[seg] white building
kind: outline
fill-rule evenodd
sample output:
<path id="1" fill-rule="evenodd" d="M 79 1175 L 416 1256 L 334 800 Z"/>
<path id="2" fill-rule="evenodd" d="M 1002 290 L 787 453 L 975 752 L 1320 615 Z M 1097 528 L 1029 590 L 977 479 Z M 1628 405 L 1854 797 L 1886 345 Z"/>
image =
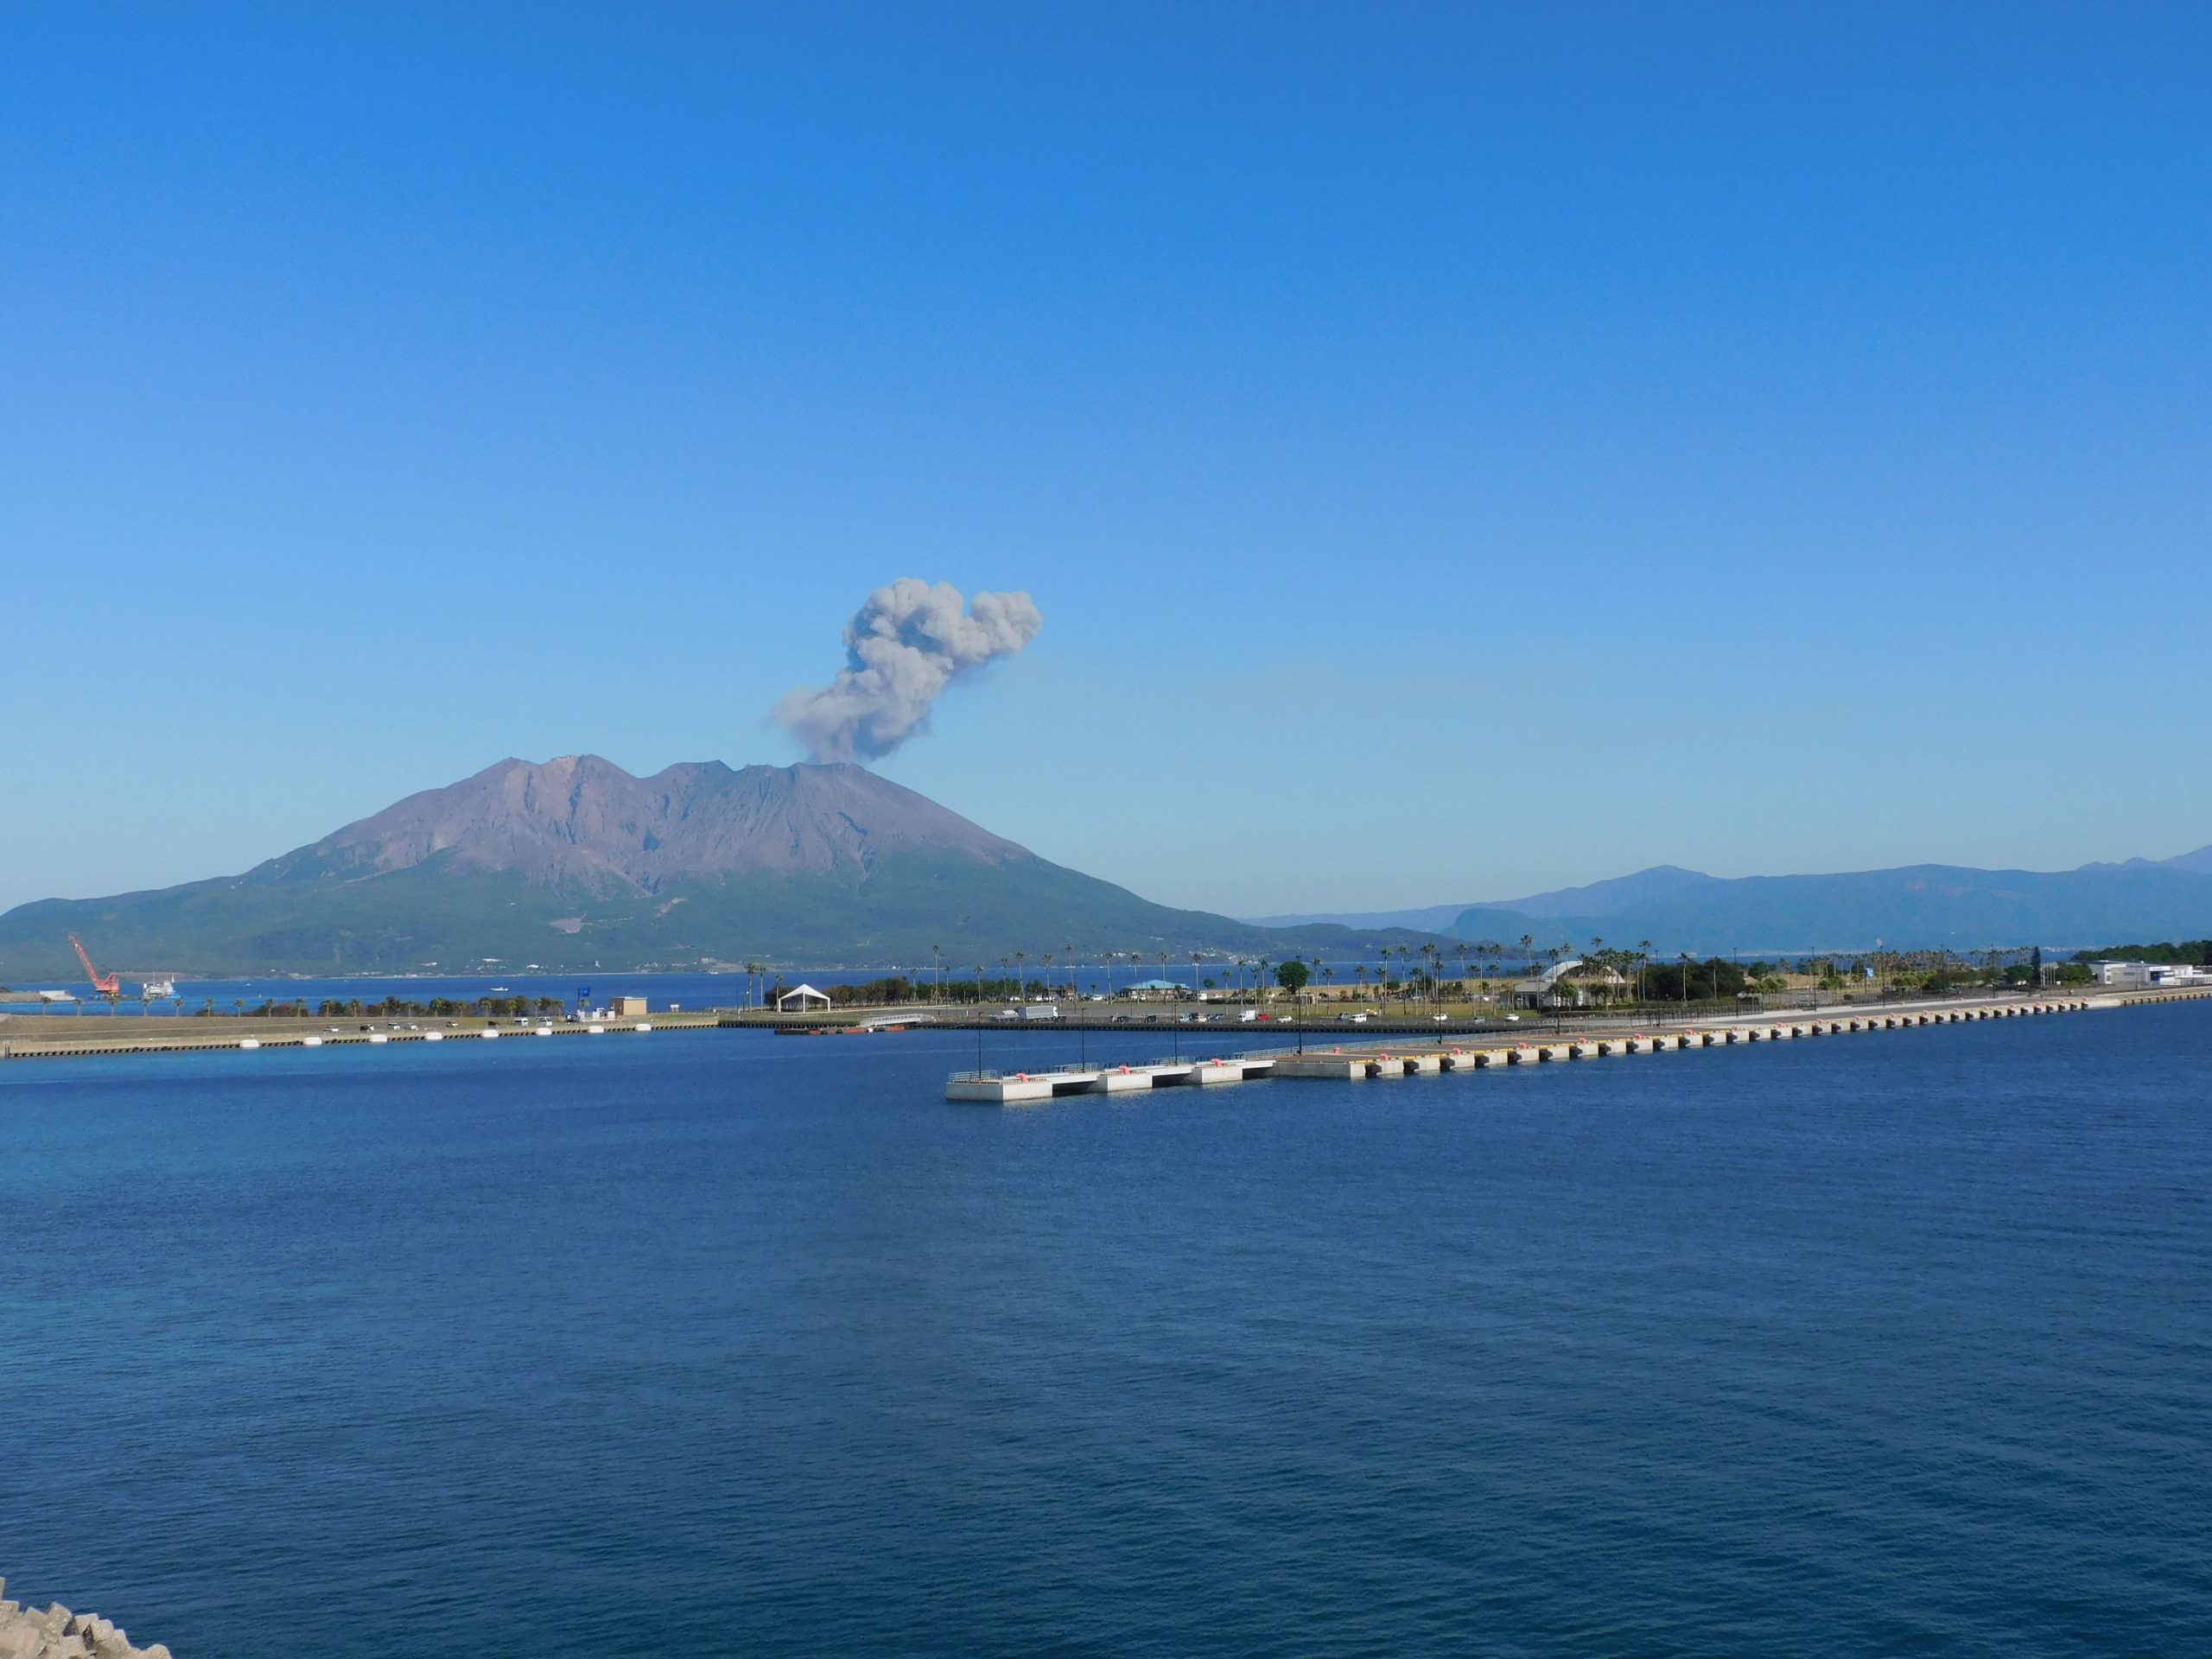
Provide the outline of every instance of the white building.
<path id="1" fill-rule="evenodd" d="M 2212 969 L 2191 964 L 2153 963 L 2138 961 L 2105 960 L 2090 964 L 2097 983 L 2104 988 L 2139 989 L 2191 986 L 2212 986 Z"/>
<path id="2" fill-rule="evenodd" d="M 1174 1000 L 1192 995 L 1192 988 L 1170 980 L 1152 979 L 1135 982 L 1117 991 L 1117 995 L 1134 1000 L 1145 1001 Z"/>

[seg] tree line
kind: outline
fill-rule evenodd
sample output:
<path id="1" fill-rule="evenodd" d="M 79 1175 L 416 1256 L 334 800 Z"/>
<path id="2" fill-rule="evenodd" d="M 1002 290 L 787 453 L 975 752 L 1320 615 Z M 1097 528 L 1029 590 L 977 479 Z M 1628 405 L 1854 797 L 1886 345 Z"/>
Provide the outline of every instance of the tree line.
<path id="1" fill-rule="evenodd" d="M 490 1018 L 559 1015 L 565 1013 L 567 1005 L 556 997 L 489 996 L 467 1001 L 441 997 L 413 1001 L 393 995 L 376 1002 L 359 999 L 324 999 L 312 1006 L 306 1001 L 266 1001 L 249 1010 L 234 1000 L 232 1012 L 257 1018 Z M 210 1017 L 217 1013 L 214 999 L 207 999 L 195 1017 Z"/>

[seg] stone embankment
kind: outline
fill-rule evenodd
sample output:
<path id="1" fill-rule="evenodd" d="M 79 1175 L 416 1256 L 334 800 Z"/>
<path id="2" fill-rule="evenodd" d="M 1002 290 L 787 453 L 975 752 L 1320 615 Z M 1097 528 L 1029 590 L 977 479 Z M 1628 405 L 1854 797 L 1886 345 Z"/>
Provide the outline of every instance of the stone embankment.
<path id="1" fill-rule="evenodd" d="M 131 1644 L 124 1630 L 96 1614 L 74 1612 L 57 1603 L 42 1611 L 26 1608 L 13 1600 L 0 1599 L 0 1659 L 170 1659 L 169 1649 L 158 1643 L 143 1649 Z M 4 1592 L 5 1581 L 0 1579 L 0 1592 Z"/>

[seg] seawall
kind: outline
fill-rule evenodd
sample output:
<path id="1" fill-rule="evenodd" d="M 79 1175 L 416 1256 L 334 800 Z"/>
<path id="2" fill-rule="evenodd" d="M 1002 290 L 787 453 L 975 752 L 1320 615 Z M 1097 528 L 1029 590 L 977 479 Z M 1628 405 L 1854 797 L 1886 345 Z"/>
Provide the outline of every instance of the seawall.
<path id="1" fill-rule="evenodd" d="M 57 1602 L 42 1610 L 27 1609 L 14 1600 L 0 1599 L 0 1659 L 171 1659 L 170 1650 L 162 1643 L 142 1648 L 132 1644 L 123 1630 L 97 1614 L 75 1612 Z M 5 1580 L 0 1579 L 0 1591 L 4 1591 Z"/>

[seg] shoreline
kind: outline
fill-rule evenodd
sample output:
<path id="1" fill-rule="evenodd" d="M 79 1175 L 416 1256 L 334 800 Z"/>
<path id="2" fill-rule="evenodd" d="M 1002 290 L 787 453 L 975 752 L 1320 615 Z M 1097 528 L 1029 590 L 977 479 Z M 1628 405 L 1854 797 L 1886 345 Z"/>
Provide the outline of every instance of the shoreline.
<path id="1" fill-rule="evenodd" d="M 903 1005 L 893 1008 L 855 1007 L 799 1017 L 757 1008 L 730 1007 L 521 1024 L 483 1018 L 347 1020 L 337 1027 L 319 1017 L 105 1015 L 83 1017 L 97 1030 L 48 1034 L 42 1016 L 0 1018 L 0 1061 L 397 1045 L 690 1031 L 746 1030 L 845 1034 L 870 1014 L 924 1015 L 910 1030 L 1171 1037 L 1192 1051 L 1274 1035 L 1352 1053 L 1389 1048 L 1469 1056 L 1629 1039 L 1770 1027 L 1879 1028 L 1885 1020 L 1925 1023 L 2044 1011 L 2092 1009 L 2212 998 L 2212 991 L 2202 988 L 1867 1001 L 1812 1008 L 1673 1014 L 1662 1008 L 1517 1022 L 1405 1016 L 1350 1026 L 1333 1018 L 1248 1024 L 1217 1017 L 1205 1024 L 1083 1012 L 1050 1020 L 1019 1021 L 978 1014 L 962 1005 Z"/>

